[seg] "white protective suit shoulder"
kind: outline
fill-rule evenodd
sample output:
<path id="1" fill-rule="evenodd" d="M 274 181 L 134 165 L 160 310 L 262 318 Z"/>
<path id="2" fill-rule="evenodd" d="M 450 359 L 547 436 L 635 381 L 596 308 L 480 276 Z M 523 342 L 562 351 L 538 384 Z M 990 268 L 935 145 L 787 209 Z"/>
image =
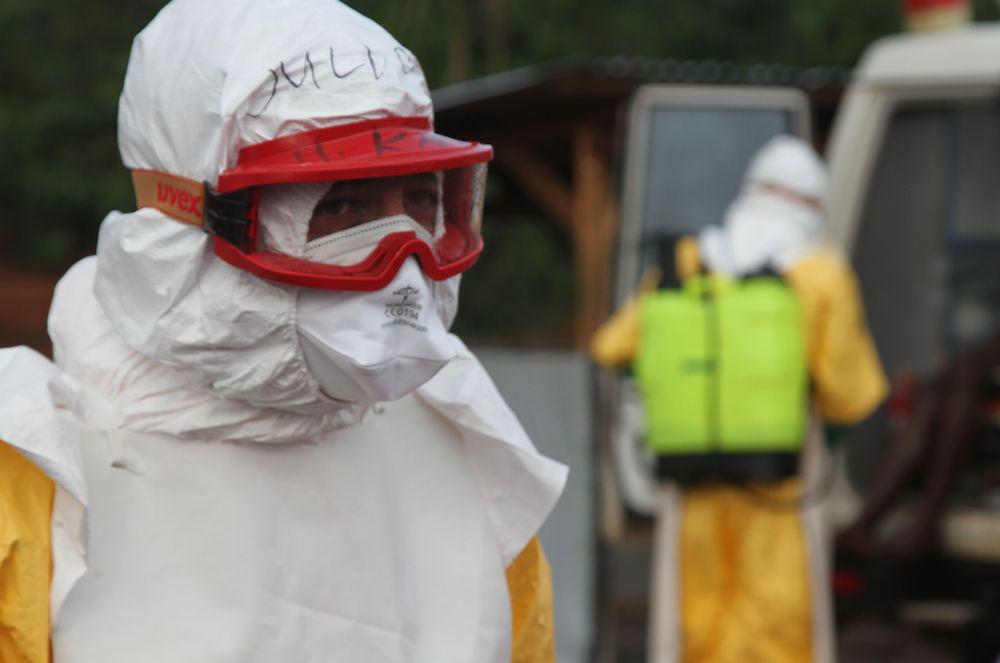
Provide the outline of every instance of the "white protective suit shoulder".
<path id="1" fill-rule="evenodd" d="M 146 209 L 108 215 L 101 227 L 97 256 L 75 265 L 58 285 L 49 320 L 56 362 L 81 393 L 82 435 L 54 437 L 83 456 L 63 463 L 87 492 L 87 571 L 68 595 L 53 633 L 55 663 L 104 663 L 120 661 L 267 662 L 279 661 L 489 662 L 510 660 L 510 609 L 503 570 L 541 525 L 565 484 L 566 468 L 539 455 L 479 363 L 457 339 L 458 356 L 426 384 L 398 401 L 368 408 L 328 398 L 308 370 L 296 330 L 297 288 L 269 284 L 217 260 L 203 231 Z M 379 27 L 340 3 L 324 0 L 202 2 L 175 0 L 136 38 L 120 106 L 119 141 L 126 167 L 160 170 L 209 183 L 234 160 L 236 147 L 297 131 L 387 115 L 431 115 L 426 85 L 414 57 Z M 441 285 L 435 301 L 447 325 L 454 315 L 455 280 Z M 25 438 L 20 448 L 39 455 L 45 444 Z M 281 240 L 304 248 L 305 236 Z M 220 38 L 243 47 L 221 47 Z"/>

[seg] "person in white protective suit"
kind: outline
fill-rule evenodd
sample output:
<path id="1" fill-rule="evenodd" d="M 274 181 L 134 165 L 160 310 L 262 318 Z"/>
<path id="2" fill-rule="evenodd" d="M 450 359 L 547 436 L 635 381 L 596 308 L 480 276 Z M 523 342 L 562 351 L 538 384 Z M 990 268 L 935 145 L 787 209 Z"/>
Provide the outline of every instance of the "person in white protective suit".
<path id="1" fill-rule="evenodd" d="M 0 351 L 0 451 L 25 459 L 20 484 L 0 465 L 0 508 L 13 513 L 14 528 L 0 532 L 0 563 L 32 571 L 1 578 L 19 602 L 8 611 L 0 590 L 0 659 L 32 662 L 48 660 L 49 622 L 54 663 L 205 662 L 483 663 L 554 661 L 549 570 L 535 535 L 564 487 L 566 468 L 539 455 L 475 357 L 447 330 L 456 315 L 459 278 L 483 249 L 479 231 L 489 147 L 434 134 L 429 93 L 417 59 L 379 26 L 335 0 L 174 0 L 135 38 L 119 106 L 119 147 L 136 186 L 137 212 L 109 214 L 101 225 L 97 254 L 76 264 L 56 287 L 49 321 L 55 364 L 24 348 Z M 50 609 L 22 609 L 43 594 Z"/>
<path id="2" fill-rule="evenodd" d="M 676 245 L 675 262 L 681 280 L 705 271 L 736 279 L 768 270 L 779 273 L 796 295 L 802 312 L 812 418 L 797 476 L 778 481 L 663 486 L 657 524 L 650 623 L 651 662 L 739 662 L 751 660 L 824 663 L 835 660 L 833 626 L 828 588 L 827 535 L 822 514 L 825 465 L 822 423 L 844 425 L 855 423 L 869 415 L 887 394 L 887 382 L 868 331 L 855 276 L 847 261 L 825 236 L 823 208 L 826 186 L 826 167 L 810 145 L 790 136 L 778 136 L 762 146 L 748 167 L 740 193 L 727 212 L 722 227 L 708 227 L 697 237 L 686 237 Z M 590 350 L 596 362 L 607 367 L 633 361 L 640 341 L 639 306 L 647 290 L 642 290 L 596 332 Z"/>

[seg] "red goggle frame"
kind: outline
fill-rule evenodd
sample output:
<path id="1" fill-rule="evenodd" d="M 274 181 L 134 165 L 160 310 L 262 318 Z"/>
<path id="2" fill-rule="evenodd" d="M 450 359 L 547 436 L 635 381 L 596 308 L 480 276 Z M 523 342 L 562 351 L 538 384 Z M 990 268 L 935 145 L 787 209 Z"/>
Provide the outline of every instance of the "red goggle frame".
<path id="1" fill-rule="evenodd" d="M 433 133 L 427 118 L 386 118 L 315 130 L 275 139 L 240 150 L 236 166 L 221 173 L 216 186 L 152 170 L 136 170 L 132 172 L 138 207 L 152 207 L 177 220 L 201 227 L 212 236 L 215 255 L 232 265 L 268 280 L 299 286 L 339 290 L 376 290 L 388 285 L 407 256 L 415 256 L 430 279 L 443 280 L 469 269 L 484 248 L 478 225 L 481 218 L 485 163 L 493 157 L 491 146 L 460 141 Z M 432 171 L 445 171 L 444 177 L 459 194 L 450 197 L 451 209 L 445 208 L 445 231 L 432 247 L 413 232 L 398 232 L 386 235 L 363 261 L 347 266 L 323 264 L 260 249 L 258 243 L 260 186 L 289 183 L 351 180 L 397 176 Z M 463 222 L 448 223 L 449 215 Z"/>

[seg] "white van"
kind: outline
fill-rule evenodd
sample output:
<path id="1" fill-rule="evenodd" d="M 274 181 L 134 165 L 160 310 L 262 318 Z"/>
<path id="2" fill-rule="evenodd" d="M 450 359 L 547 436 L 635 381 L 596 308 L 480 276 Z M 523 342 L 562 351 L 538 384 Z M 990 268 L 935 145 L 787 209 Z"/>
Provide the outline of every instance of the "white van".
<path id="1" fill-rule="evenodd" d="M 899 36 L 877 41 L 866 52 L 839 110 L 828 151 L 830 167 L 829 223 L 836 238 L 851 251 L 862 282 L 871 324 L 885 365 L 891 375 L 907 369 L 923 374 L 937 366 L 964 334 L 974 335 L 980 326 L 995 322 L 1000 308 L 1000 103 L 1000 25 L 982 25 L 946 32 Z"/>
<path id="2" fill-rule="evenodd" d="M 832 234 L 850 253 L 859 276 L 871 328 L 887 373 L 895 379 L 905 372 L 924 377 L 943 365 L 954 352 L 1000 326 L 1000 25 L 982 24 L 942 32 L 900 35 L 877 41 L 865 53 L 839 110 L 827 153 L 830 169 L 828 216 Z M 991 509 L 969 507 L 953 508 L 945 519 L 943 532 L 946 551 L 960 557 L 1000 562 L 1000 503 Z M 877 439 L 852 445 L 855 467 L 874 466 L 879 456 Z M 851 517 L 853 509 L 840 509 L 840 525 Z"/>

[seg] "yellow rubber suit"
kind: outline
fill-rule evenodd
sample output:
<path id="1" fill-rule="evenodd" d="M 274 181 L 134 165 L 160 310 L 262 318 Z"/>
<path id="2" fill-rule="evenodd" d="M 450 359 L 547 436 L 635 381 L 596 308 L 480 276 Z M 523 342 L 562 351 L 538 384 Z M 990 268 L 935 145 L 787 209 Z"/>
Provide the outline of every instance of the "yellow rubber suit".
<path id="1" fill-rule="evenodd" d="M 810 552 L 800 511 L 790 508 L 777 508 L 743 488 L 720 485 L 709 485 L 683 490 L 676 543 L 680 588 L 677 608 L 682 661 L 693 663 L 765 661 L 771 663 L 812 661 L 814 593 L 810 579 Z M 886 395 L 887 383 L 866 326 L 856 280 L 848 264 L 833 250 L 816 250 L 804 256 L 783 274 L 803 303 L 813 404 L 824 422 L 849 425 L 867 416 Z M 610 367 L 631 364 L 639 343 L 638 313 L 641 296 L 656 288 L 657 273 L 645 277 L 638 293 L 595 333 L 590 352 L 599 365 Z M 699 268 L 698 246 L 692 237 L 678 242 L 676 260 L 681 279 L 693 275 Z M 802 491 L 798 478 L 769 486 L 759 486 L 755 492 L 769 491 L 776 500 L 791 504 Z"/>
<path id="2" fill-rule="evenodd" d="M 0 440 L 0 663 L 46 663 L 50 660 L 49 637 L 50 624 L 49 613 L 51 570 L 51 513 L 55 487 L 50 479 L 9 445 Z M 555 663 L 555 652 L 551 573 L 540 543 L 535 536 L 506 570 L 512 610 L 513 630 L 512 663 Z"/>

